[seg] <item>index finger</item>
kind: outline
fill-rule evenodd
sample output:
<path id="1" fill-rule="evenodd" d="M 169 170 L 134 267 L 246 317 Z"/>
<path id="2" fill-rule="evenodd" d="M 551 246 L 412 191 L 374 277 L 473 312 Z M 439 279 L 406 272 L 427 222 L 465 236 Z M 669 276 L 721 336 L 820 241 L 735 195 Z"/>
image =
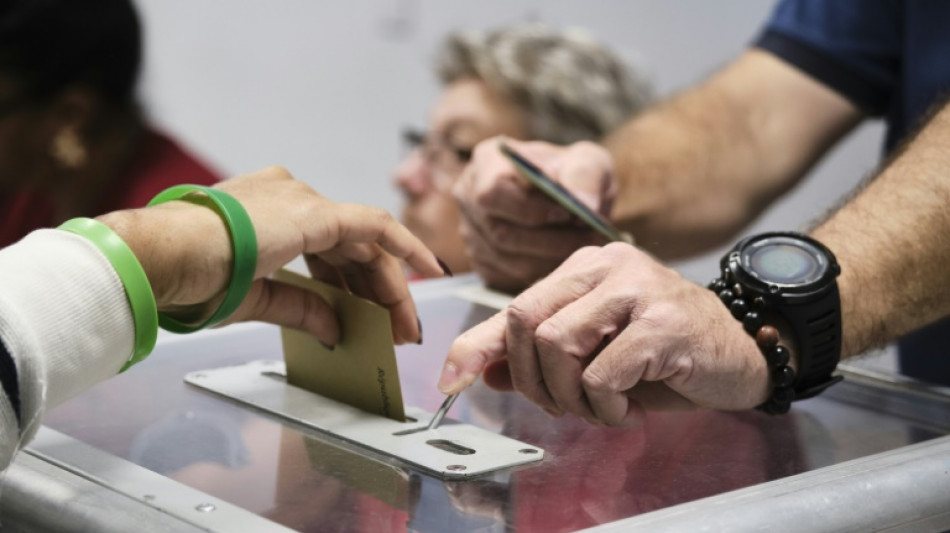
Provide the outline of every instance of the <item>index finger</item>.
<path id="1" fill-rule="evenodd" d="M 385 210 L 356 204 L 341 204 L 336 207 L 336 226 L 327 228 L 325 234 L 314 240 L 306 242 L 304 253 L 318 253 L 347 242 L 375 242 L 392 255 L 404 261 L 421 274 L 428 277 L 442 276 L 446 274 L 433 253 L 414 235 Z"/>
<path id="2" fill-rule="evenodd" d="M 489 364 L 504 359 L 507 355 L 506 335 L 507 311 L 502 310 L 487 320 L 468 330 L 455 340 L 449 350 L 438 384 L 439 390 L 448 395 L 460 392 L 469 386 Z"/>

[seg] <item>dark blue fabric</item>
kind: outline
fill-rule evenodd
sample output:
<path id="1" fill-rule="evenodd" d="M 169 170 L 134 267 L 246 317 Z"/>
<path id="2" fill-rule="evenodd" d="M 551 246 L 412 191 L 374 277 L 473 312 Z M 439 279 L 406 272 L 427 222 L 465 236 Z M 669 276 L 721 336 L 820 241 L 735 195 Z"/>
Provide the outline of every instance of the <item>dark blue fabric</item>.
<path id="1" fill-rule="evenodd" d="M 883 117 L 887 124 L 884 152 L 889 152 L 918 128 L 932 107 L 942 102 L 950 91 L 950 0 L 785 0 L 780 3 L 755 45 L 776 55 L 846 97 L 871 116 Z M 909 376 L 950 386 L 950 318 L 920 330 L 899 340 L 901 368 Z"/>
<path id="2" fill-rule="evenodd" d="M 950 87 L 950 2 L 939 0 L 786 0 L 779 4 L 756 45 L 777 55 L 842 94 L 871 115 L 885 117 L 889 130 L 884 148 L 888 151 L 917 126 L 930 107 L 943 99 Z"/>
<path id="3" fill-rule="evenodd" d="M 15 363 L 5 343 L 0 338 L 0 392 L 6 395 L 10 402 L 18 423 L 22 426 L 20 410 L 20 397 L 18 385 L 18 375 Z"/>

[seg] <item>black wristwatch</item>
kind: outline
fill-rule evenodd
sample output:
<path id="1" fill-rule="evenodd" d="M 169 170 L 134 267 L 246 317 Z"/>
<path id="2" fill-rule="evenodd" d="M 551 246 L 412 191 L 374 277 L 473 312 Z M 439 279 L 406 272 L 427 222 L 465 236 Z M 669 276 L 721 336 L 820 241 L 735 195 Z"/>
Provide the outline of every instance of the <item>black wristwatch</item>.
<path id="1" fill-rule="evenodd" d="M 795 232 L 769 232 L 745 238 L 723 257 L 720 263 L 721 276 L 708 285 L 729 308 L 734 317 L 742 321 L 747 332 L 755 337 L 768 363 L 773 386 L 772 396 L 759 408 L 771 413 L 787 412 L 791 401 L 814 397 L 843 378 L 832 375 L 840 359 L 841 345 L 841 308 L 836 278 L 840 273 L 840 267 L 831 251 L 813 238 Z M 771 342 L 759 332 L 775 314 L 783 320 L 797 340 L 798 358 L 797 373 L 788 366 L 788 351 L 778 344 L 777 335 Z"/>

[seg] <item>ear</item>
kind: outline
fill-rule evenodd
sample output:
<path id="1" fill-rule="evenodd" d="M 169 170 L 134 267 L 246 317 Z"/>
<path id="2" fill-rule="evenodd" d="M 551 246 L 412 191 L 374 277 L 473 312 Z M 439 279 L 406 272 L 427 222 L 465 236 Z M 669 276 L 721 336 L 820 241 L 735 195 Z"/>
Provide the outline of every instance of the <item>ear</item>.
<path id="1" fill-rule="evenodd" d="M 54 130 L 58 131 L 63 128 L 70 129 L 78 133 L 84 133 L 88 131 L 97 113 L 98 101 L 95 95 L 87 89 L 80 87 L 68 87 L 62 91 L 53 99 L 49 108 L 48 117 Z"/>

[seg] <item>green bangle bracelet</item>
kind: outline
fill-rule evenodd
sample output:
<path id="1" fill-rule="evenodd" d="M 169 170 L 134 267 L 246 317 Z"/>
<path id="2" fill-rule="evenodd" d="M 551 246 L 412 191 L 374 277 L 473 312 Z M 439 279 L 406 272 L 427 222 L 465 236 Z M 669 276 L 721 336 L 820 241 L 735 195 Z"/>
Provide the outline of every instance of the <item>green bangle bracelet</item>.
<path id="1" fill-rule="evenodd" d="M 181 322 L 163 313 L 159 313 L 159 324 L 166 330 L 177 333 L 189 333 L 213 326 L 223 321 L 233 314 L 246 297 L 253 282 L 257 263 L 257 242 L 255 230 L 248 214 L 241 204 L 229 194 L 217 189 L 195 185 L 178 185 L 161 192 L 147 204 L 151 206 L 175 200 L 191 201 L 186 197 L 193 193 L 203 193 L 211 202 L 218 213 L 227 224 L 231 239 L 234 257 L 231 277 L 225 297 L 214 313 L 205 322 L 195 325 Z"/>
<path id="2" fill-rule="evenodd" d="M 157 337 L 158 323 L 156 302 L 145 272 L 135 255 L 123 240 L 106 225 L 90 218 L 75 218 L 63 223 L 58 229 L 79 235 L 87 239 L 98 248 L 109 261 L 122 283 L 131 308 L 135 332 L 133 353 L 119 372 L 123 372 L 133 365 L 145 359 L 154 348 Z"/>

